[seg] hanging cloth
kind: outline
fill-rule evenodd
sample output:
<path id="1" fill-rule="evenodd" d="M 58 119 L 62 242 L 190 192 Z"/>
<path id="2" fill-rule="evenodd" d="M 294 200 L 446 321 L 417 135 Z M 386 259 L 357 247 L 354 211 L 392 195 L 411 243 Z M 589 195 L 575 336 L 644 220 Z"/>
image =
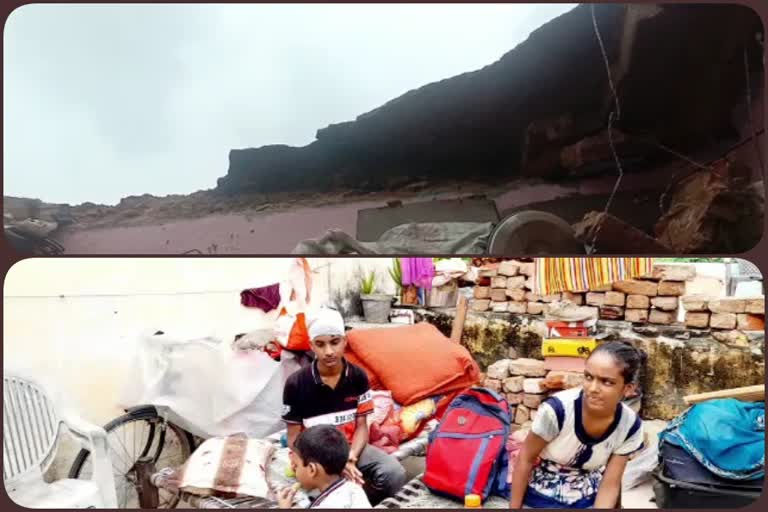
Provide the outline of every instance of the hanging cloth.
<path id="1" fill-rule="evenodd" d="M 280 287 L 278 283 L 270 285 L 241 291 L 241 304 L 246 307 L 252 307 L 262 309 L 266 314 L 278 308 L 281 302 Z"/>
<path id="2" fill-rule="evenodd" d="M 653 266 L 653 258 L 647 257 L 589 258 L 534 258 L 533 293 L 540 295 L 549 295 L 566 291 L 573 292 L 588 291 L 618 281 L 633 279 L 651 273 Z"/>
<path id="3" fill-rule="evenodd" d="M 401 258 L 402 280 L 402 286 L 414 285 L 420 288 L 431 289 L 432 285 L 432 280 L 435 275 L 435 268 L 432 258 Z"/>

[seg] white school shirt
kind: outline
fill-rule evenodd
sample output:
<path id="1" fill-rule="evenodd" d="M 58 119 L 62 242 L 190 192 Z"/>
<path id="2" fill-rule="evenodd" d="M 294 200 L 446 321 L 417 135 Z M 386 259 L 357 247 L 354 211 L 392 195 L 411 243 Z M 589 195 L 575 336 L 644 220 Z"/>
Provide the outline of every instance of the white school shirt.
<path id="1" fill-rule="evenodd" d="M 529 489 L 564 504 L 571 504 L 596 494 L 606 465 L 612 455 L 629 455 L 643 448 L 643 431 L 642 420 L 630 407 L 622 403 L 618 404 L 613 422 L 600 438 L 594 440 L 585 431 L 582 421 L 583 390 L 578 387 L 555 394 L 544 401 L 539 409 L 531 430 L 549 443 L 539 455 L 543 462 L 534 468 L 529 484 Z"/>
<path id="2" fill-rule="evenodd" d="M 328 509 L 366 509 L 372 507 L 362 487 L 358 484 L 352 482 L 342 477 L 320 494 L 312 503 L 309 508 Z"/>

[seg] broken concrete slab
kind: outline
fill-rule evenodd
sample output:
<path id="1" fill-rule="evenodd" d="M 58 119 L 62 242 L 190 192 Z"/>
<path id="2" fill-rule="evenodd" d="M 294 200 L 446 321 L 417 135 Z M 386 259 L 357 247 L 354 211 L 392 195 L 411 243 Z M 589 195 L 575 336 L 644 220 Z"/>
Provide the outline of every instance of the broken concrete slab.
<path id="1" fill-rule="evenodd" d="M 581 221 L 573 225 L 577 239 L 586 244 L 591 244 L 595 239 L 595 246 L 600 253 L 633 254 L 641 255 L 648 254 L 668 254 L 674 251 L 637 228 L 609 214 L 602 212 L 593 211 L 587 213 Z M 594 237 L 597 231 L 597 238 Z"/>

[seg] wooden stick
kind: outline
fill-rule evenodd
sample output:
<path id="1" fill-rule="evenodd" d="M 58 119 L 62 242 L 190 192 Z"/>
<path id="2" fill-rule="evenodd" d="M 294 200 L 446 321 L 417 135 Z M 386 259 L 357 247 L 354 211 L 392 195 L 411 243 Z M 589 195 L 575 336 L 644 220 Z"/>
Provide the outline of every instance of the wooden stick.
<path id="1" fill-rule="evenodd" d="M 452 330 L 450 338 L 453 342 L 460 343 L 468 308 L 468 301 L 464 295 L 459 295 L 456 308 L 456 312 L 452 327 Z"/>
<path id="2" fill-rule="evenodd" d="M 765 399 L 765 385 L 757 385 L 753 386 L 743 387 L 691 395 L 683 397 L 684 401 L 690 405 L 713 399 L 734 398 L 744 401 L 761 401 Z"/>

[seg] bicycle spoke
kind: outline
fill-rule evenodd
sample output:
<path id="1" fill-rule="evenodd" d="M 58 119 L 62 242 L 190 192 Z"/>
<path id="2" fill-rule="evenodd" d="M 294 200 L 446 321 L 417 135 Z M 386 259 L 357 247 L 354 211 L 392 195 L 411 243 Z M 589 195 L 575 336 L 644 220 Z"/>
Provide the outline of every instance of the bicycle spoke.
<path id="1" fill-rule="evenodd" d="M 118 442 L 121 446 L 125 454 L 127 455 L 128 459 L 123 459 L 127 461 L 126 464 L 127 465 L 126 472 L 130 470 L 133 466 L 133 462 L 132 464 L 130 460 L 130 455 L 122 442 L 120 441 L 119 436 L 116 436 Z M 113 450 L 117 455 L 117 451 L 113 449 Z"/>
<path id="2" fill-rule="evenodd" d="M 119 506 L 123 508 L 139 508 L 139 494 L 135 477 L 135 463 L 144 455 L 154 459 L 157 471 L 168 467 L 177 467 L 184 463 L 192 447 L 182 430 L 170 423 L 164 423 L 159 417 L 148 415 L 142 412 L 138 414 L 130 413 L 113 421 L 113 425 L 108 430 L 108 447 Z M 92 455 L 86 451 L 85 459 L 80 459 L 79 467 L 74 474 L 79 479 L 90 479 L 93 475 L 93 464 Z M 159 488 L 159 508 L 175 508 L 179 501 L 179 494 Z"/>

